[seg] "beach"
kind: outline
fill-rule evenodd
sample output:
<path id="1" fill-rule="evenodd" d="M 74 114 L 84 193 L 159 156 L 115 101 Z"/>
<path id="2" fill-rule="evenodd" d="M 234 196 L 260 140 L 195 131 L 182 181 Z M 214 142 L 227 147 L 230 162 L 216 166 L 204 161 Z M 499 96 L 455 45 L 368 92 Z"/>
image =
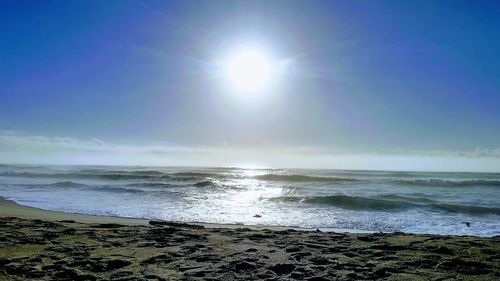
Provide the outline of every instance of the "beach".
<path id="1" fill-rule="evenodd" d="M 500 236 L 489 237 L 422 235 L 399 233 L 374 233 L 370 234 L 266 229 L 261 228 L 191 224 L 100 216 L 91 216 L 42 210 L 18 205 L 3 199 L 0 203 L 0 280 L 331 280 L 498 280 L 500 276 Z"/>

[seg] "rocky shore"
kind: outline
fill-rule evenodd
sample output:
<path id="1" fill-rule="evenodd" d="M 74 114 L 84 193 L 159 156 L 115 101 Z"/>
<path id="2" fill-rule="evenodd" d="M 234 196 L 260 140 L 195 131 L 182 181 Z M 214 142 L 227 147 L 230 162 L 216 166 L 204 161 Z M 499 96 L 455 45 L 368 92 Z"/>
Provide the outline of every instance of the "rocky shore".
<path id="1" fill-rule="evenodd" d="M 374 234 L 301 231 L 286 229 L 241 228 L 237 226 L 207 225 L 196 225 L 111 217 L 91 216 L 42 210 L 18 205 L 11 201 L 0 200 L 0 281 L 9 280 L 317 280 L 500 280 L 500 236 L 488 238 L 461 236 L 418 235 L 399 233 L 378 233 Z"/>
<path id="2" fill-rule="evenodd" d="M 313 232 L 290 230 L 260 230 L 245 228 L 206 228 L 202 226 L 151 221 L 148 225 L 127 225 L 112 223 L 84 223 L 70 220 L 56 221 L 10 217 L 0 217 L 0 280 L 317 280 L 500 280 L 500 237 L 487 238 L 416 235 L 399 233 L 387 234 L 348 234 Z"/>

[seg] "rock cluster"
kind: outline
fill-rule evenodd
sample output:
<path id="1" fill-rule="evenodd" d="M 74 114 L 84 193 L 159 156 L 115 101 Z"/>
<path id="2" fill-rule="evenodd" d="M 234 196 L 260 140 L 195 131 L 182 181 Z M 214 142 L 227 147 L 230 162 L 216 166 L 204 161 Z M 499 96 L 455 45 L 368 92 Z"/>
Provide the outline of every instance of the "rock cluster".
<path id="1" fill-rule="evenodd" d="M 28 220 L 12 218 L 0 218 L 0 280 L 215 280 L 382 280 L 386 279 L 397 280 L 448 280 L 460 279 L 481 280 L 500 280 L 500 237 L 487 238 L 416 235 L 399 233 L 387 234 L 344 234 L 287 230 L 283 231 L 218 228 L 207 228 L 185 224 L 152 221 L 149 226 L 130 226 L 115 224 L 86 224 L 69 221 L 50 222 L 38 220 Z"/>

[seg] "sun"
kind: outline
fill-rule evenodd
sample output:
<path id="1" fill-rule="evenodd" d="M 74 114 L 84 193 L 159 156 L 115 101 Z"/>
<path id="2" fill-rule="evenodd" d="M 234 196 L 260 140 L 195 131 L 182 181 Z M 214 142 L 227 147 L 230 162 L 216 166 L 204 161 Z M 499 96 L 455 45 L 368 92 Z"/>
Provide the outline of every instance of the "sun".
<path id="1" fill-rule="evenodd" d="M 230 84 L 237 90 L 241 92 L 256 92 L 265 88 L 270 82 L 273 72 L 273 66 L 272 59 L 263 52 L 257 49 L 245 49 L 234 53 L 233 55 L 228 57 L 224 64 L 224 76 L 228 79 Z"/>

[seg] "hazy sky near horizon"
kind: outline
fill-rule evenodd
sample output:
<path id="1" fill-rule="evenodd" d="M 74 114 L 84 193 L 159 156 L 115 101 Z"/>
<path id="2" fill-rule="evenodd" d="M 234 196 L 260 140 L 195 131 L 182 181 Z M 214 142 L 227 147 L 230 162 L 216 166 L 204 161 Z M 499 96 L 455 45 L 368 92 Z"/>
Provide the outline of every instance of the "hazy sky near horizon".
<path id="1" fill-rule="evenodd" d="M 54 152 L 66 138 L 73 140 L 95 140 L 94 144 L 110 143 L 122 147 L 154 147 L 161 145 L 178 148 L 221 147 L 258 150 L 278 149 L 284 153 L 294 147 L 307 148 L 307 151 L 350 154 L 387 153 L 409 156 L 428 157 L 437 151 L 445 151 L 446 157 L 466 156 L 469 162 L 462 169 L 474 167 L 470 158 L 477 158 L 477 166 L 489 171 L 500 170 L 500 35 L 500 2 L 496 1 L 91 1 L 7 1 L 0 1 L 0 153 L 8 161 L 31 162 L 27 151 L 39 151 L 48 139 Z M 217 63 L 235 48 L 245 45 L 262 47 L 287 69 L 273 78 L 273 87 L 250 101 L 226 86 L 223 78 L 213 76 Z M 244 152 L 239 159 L 225 163 L 246 163 L 245 158 L 255 154 Z M 164 160 L 164 165 L 181 163 L 165 156 Z M 264 164 L 290 162 L 281 157 L 281 161 L 266 160 Z M 247 162 L 260 164 L 257 156 Z M 294 160 L 299 167 L 301 161 L 298 155 Z"/>

